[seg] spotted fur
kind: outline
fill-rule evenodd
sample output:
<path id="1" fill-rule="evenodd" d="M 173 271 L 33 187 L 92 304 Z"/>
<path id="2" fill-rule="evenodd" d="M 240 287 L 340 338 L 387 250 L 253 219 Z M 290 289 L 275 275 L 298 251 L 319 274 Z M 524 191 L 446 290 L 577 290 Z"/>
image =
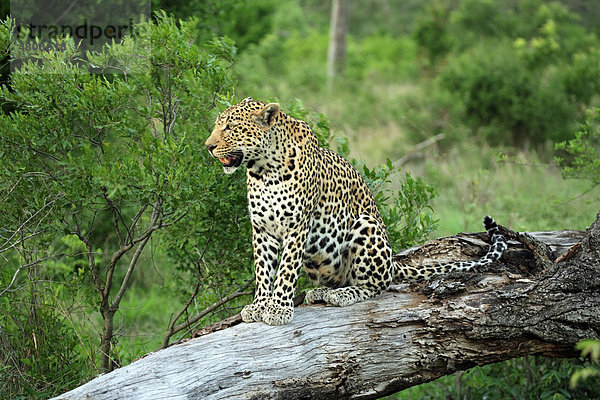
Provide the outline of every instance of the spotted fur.
<path id="1" fill-rule="evenodd" d="M 351 164 L 333 151 L 319 147 L 315 135 L 307 124 L 282 112 L 278 104 L 261 102 L 248 98 L 223 112 L 216 120 L 214 130 L 205 143 L 212 155 L 220 160 L 226 173 L 232 173 L 241 166 L 246 166 L 248 206 L 253 230 L 253 244 L 256 280 L 255 301 L 243 308 L 242 317 L 245 322 L 262 321 L 271 325 L 287 324 L 293 317 L 293 296 L 301 266 L 317 288 L 307 293 L 306 303 L 324 302 L 336 306 L 346 306 L 375 296 L 388 288 L 394 279 L 402 281 L 427 280 L 432 276 L 458 270 L 466 270 L 498 260 L 506 248 L 506 243 L 492 218 L 486 217 L 483 222 L 492 242 L 490 250 L 481 260 L 418 266 L 411 266 L 394 261 L 386 229 L 372 194 L 361 176 Z"/>

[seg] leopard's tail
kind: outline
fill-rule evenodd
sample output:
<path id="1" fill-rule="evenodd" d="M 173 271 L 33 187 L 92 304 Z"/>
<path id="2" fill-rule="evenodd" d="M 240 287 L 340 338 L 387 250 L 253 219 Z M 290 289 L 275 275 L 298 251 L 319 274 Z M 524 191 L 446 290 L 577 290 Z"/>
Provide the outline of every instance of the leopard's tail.
<path id="1" fill-rule="evenodd" d="M 490 238 L 491 245 L 486 254 L 478 260 L 468 261 L 454 261 L 424 265 L 410 265 L 394 259 L 394 264 L 396 272 L 394 281 L 399 282 L 428 280 L 434 277 L 456 271 L 468 271 L 474 268 L 498 261 L 507 247 L 506 238 L 501 234 L 497 225 L 492 217 L 486 216 L 483 220 L 484 226 Z"/>

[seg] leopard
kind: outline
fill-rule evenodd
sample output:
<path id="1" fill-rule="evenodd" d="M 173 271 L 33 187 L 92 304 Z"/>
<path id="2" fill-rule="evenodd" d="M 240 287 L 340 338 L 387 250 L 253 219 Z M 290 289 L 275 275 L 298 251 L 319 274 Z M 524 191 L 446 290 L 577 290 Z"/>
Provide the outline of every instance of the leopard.
<path id="1" fill-rule="evenodd" d="M 279 103 L 267 103 L 249 97 L 222 112 L 216 119 L 214 128 L 204 144 L 212 156 L 220 161 L 225 174 L 230 174 L 245 166 L 248 208 L 252 229 L 252 241 L 255 277 L 254 301 L 242 308 L 241 315 L 243 322 L 263 322 L 269 325 L 282 325 L 290 322 L 294 314 L 294 297 L 299 275 L 303 269 L 316 288 L 307 292 L 304 300 L 308 305 L 319 303 L 343 307 L 378 296 L 396 282 L 419 282 L 456 271 L 469 271 L 474 268 L 498 261 L 508 246 L 494 219 L 486 215 L 483 222 L 492 243 L 485 255 L 478 260 L 445 262 L 428 265 L 410 265 L 394 259 L 386 227 L 373 195 L 365 180 L 351 163 L 334 151 L 320 146 L 314 132 L 308 124 L 283 112 Z"/>

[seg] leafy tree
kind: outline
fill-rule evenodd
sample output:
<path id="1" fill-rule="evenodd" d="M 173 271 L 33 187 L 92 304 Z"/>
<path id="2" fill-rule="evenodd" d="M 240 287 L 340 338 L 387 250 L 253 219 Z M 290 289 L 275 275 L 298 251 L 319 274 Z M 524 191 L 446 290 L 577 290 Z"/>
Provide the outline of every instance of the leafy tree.
<path id="1" fill-rule="evenodd" d="M 198 129 L 208 130 L 213 118 L 212 110 L 230 98 L 233 83 L 229 70 L 235 50 L 228 41 L 216 40 L 202 48 L 189 44 L 193 26 L 158 12 L 155 22 L 138 25 L 138 36 L 104 47 L 101 52 L 83 55 L 73 41 L 67 38 L 56 39 L 57 49 L 52 52 L 23 54 L 31 59 L 11 75 L 10 88 L 4 86 L 0 92 L 2 101 L 13 106 L 16 111 L 0 115 L 0 160 L 2 242 L 0 249 L 8 260 L 9 275 L 3 275 L 1 294 L 7 299 L 2 302 L 2 315 L 9 315 L 14 300 L 20 299 L 27 282 L 37 289 L 62 278 L 84 287 L 81 296 L 103 316 L 101 326 L 94 327 L 100 332 L 100 371 L 108 371 L 118 364 L 114 319 L 146 247 L 157 232 L 170 228 L 201 209 L 217 206 L 220 200 L 215 198 L 214 165 L 206 154 Z M 31 302 L 33 308 L 57 307 L 58 294 Z M 40 360 L 23 352 L 19 366 L 23 371 Z M 233 187 L 221 188 L 221 192 L 238 191 L 233 181 Z M 78 242 L 76 246 L 65 246 L 66 239 Z M 85 349 L 93 360 L 94 346 Z M 4 23 L 3 32 L 9 31 L 11 27 Z M 245 203 L 240 201 L 237 216 Z M 71 265 L 67 271 L 60 265 Z M 56 291 L 65 289 L 57 284 Z"/>

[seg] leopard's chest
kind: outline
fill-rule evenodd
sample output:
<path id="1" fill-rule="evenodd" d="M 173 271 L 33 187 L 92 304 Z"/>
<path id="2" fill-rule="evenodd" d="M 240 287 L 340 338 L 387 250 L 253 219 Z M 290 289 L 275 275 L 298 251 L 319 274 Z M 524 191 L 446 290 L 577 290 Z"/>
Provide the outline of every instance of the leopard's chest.
<path id="1" fill-rule="evenodd" d="M 295 229 L 299 221 L 302 221 L 306 216 L 306 211 L 305 202 L 301 195 L 297 192 L 292 184 L 285 182 L 263 179 L 256 182 L 249 182 L 248 187 L 248 207 L 251 220 L 254 227 L 266 230 L 282 240 L 291 230 Z"/>

